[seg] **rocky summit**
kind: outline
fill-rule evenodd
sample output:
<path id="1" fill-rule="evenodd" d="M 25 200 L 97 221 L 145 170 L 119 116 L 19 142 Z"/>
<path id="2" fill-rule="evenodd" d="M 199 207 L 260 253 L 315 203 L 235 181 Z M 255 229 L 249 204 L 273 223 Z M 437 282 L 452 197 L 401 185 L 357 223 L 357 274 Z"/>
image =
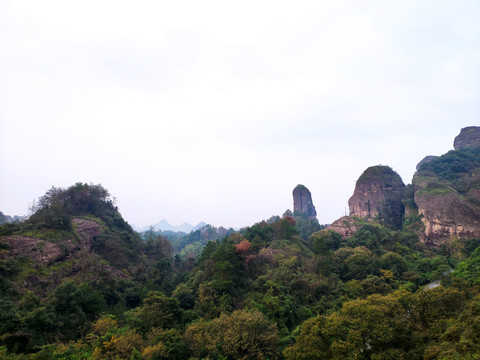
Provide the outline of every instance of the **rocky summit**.
<path id="1" fill-rule="evenodd" d="M 293 189 L 294 212 L 298 212 L 305 213 L 311 218 L 315 218 L 317 214 L 315 207 L 313 204 L 311 193 L 308 188 L 303 185 L 299 184 Z"/>
<path id="2" fill-rule="evenodd" d="M 354 193 L 348 202 L 351 215 L 363 218 L 373 218 L 383 214 L 385 211 L 399 213 L 394 215 L 403 215 L 404 210 L 401 205 L 405 186 L 400 176 L 388 166 L 379 165 L 367 168 L 357 181 L 355 188 Z"/>
<path id="3" fill-rule="evenodd" d="M 455 150 L 472 147 L 480 147 L 480 127 L 474 126 L 462 128 L 460 133 L 454 140 L 454 148 Z"/>

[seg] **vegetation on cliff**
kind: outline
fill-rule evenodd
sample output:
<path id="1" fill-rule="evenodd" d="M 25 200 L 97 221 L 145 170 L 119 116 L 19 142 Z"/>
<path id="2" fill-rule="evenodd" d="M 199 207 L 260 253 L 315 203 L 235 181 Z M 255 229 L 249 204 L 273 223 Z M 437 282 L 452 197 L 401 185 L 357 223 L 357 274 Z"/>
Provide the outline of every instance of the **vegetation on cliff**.
<path id="1" fill-rule="evenodd" d="M 365 182 L 375 180 L 381 180 L 389 184 L 396 184 L 403 184 L 401 177 L 392 169 L 388 166 L 382 165 L 375 165 L 377 166 L 372 166 L 366 169 L 358 179 L 359 182 Z"/>
<path id="2" fill-rule="evenodd" d="M 474 188 L 480 188 L 480 180 L 474 175 L 480 173 L 480 147 L 475 147 L 471 148 L 465 148 L 451 151 L 426 163 L 421 165 L 418 174 L 419 176 L 428 177 L 437 180 L 436 187 L 450 187 L 454 189 L 459 193 L 464 195 Z"/>

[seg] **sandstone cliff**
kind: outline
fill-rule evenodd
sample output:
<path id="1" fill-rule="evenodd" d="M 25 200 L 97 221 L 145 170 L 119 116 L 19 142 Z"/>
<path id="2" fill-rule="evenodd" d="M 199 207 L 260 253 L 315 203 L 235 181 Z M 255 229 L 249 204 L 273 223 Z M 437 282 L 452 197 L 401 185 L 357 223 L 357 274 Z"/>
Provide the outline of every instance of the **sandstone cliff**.
<path id="1" fill-rule="evenodd" d="M 354 193 L 348 202 L 350 211 L 350 215 L 362 218 L 387 217 L 393 217 L 402 219 L 404 211 L 402 204 L 402 199 L 405 186 L 400 176 L 389 167 L 380 165 L 369 167 L 360 177 L 356 183 Z"/>
<path id="2" fill-rule="evenodd" d="M 299 184 L 294 188 L 293 193 L 293 199 L 294 203 L 293 207 L 294 211 L 305 213 L 307 214 L 309 218 L 315 218 L 317 214 L 315 207 L 313 204 L 312 197 L 310 191 L 303 185 Z"/>

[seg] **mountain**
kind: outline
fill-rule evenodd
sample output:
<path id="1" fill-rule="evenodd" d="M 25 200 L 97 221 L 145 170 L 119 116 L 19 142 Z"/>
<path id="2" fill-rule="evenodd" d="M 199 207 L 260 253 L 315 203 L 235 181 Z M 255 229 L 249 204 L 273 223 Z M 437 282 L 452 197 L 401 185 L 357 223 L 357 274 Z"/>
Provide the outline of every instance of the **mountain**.
<path id="1" fill-rule="evenodd" d="M 18 216 L 16 215 L 14 216 L 6 215 L 2 212 L 0 210 L 0 225 L 2 225 L 6 223 L 9 223 L 18 221 L 22 221 L 24 220 L 23 217 Z"/>
<path id="2" fill-rule="evenodd" d="M 172 225 L 166 220 L 164 219 L 152 226 L 155 231 L 163 231 L 182 232 L 187 234 L 191 232 L 191 231 L 195 231 L 207 225 L 205 222 L 201 222 L 194 226 L 190 224 L 185 222 L 178 226 Z M 151 227 L 149 226 L 141 228 L 134 226 L 134 229 L 139 232 L 148 231 Z"/>

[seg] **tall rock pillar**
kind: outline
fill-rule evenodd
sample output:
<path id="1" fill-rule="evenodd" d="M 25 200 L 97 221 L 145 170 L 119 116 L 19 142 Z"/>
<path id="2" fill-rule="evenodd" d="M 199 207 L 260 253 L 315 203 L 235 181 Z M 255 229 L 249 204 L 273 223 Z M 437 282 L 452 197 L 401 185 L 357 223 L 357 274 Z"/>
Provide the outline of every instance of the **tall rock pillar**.
<path id="1" fill-rule="evenodd" d="M 357 181 L 354 193 L 348 202 L 350 210 L 350 214 L 362 218 L 368 217 L 373 218 L 379 215 L 391 218 L 400 219 L 403 217 L 404 209 L 402 203 L 402 199 L 405 186 L 400 176 L 388 166 L 377 165 L 367 168 Z"/>
<path id="2" fill-rule="evenodd" d="M 294 206 L 293 205 L 294 212 L 299 212 L 306 213 L 309 218 L 315 218 L 317 214 L 315 207 L 313 204 L 311 193 L 304 185 L 299 184 L 294 188 L 293 192 L 293 196 Z"/>

